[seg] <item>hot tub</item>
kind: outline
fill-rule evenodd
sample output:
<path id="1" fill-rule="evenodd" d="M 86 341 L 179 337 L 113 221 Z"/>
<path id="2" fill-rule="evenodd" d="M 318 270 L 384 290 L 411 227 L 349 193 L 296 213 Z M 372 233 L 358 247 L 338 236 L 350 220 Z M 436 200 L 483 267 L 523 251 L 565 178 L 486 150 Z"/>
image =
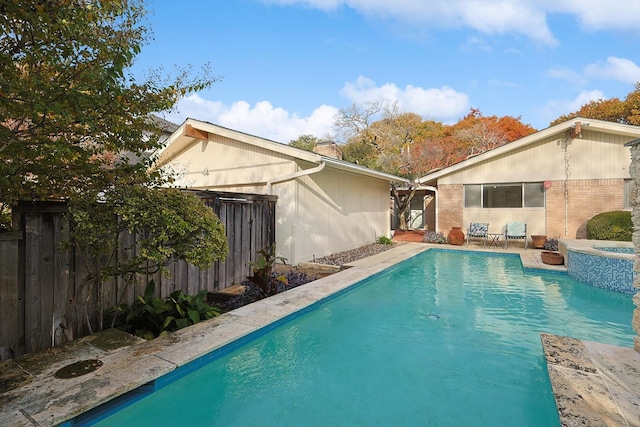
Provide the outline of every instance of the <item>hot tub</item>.
<path id="1" fill-rule="evenodd" d="M 564 253 L 568 274 L 576 280 L 598 287 L 625 293 L 634 293 L 638 291 L 633 284 L 635 273 L 633 269 L 635 258 L 635 251 L 633 243 L 595 240 L 560 240 L 560 251 Z"/>

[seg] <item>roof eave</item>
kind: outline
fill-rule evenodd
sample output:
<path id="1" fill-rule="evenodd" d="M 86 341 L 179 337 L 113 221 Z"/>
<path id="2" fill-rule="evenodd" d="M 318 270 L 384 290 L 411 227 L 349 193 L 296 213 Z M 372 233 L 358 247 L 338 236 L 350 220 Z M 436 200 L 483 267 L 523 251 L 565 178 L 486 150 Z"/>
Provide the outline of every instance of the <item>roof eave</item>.
<path id="1" fill-rule="evenodd" d="M 186 136 L 185 132 L 188 125 L 199 131 L 215 134 L 286 155 L 298 160 L 319 164 L 323 162 L 333 168 L 371 177 L 386 180 L 390 182 L 409 183 L 408 179 L 377 171 L 301 149 L 216 125 L 188 118 L 167 140 L 163 149 L 158 151 L 159 157 L 156 167 L 162 167 L 200 140 L 194 137 Z"/>
<path id="2" fill-rule="evenodd" d="M 409 179 L 362 167 L 354 164 L 324 156 L 322 156 L 322 161 L 326 163 L 330 167 L 359 174 L 392 182 L 407 184 L 411 182 Z"/>

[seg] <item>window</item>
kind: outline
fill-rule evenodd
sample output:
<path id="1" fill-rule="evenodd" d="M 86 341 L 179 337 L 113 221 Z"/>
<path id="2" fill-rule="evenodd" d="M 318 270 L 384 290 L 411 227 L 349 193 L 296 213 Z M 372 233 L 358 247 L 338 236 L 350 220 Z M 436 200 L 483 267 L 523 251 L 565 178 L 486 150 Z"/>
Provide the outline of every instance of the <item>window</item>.
<path id="1" fill-rule="evenodd" d="M 524 202 L 523 207 L 545 207 L 545 202 L 544 183 L 523 183 Z"/>
<path id="2" fill-rule="evenodd" d="M 464 185 L 464 192 L 465 207 L 482 207 L 482 185 Z"/>
<path id="3" fill-rule="evenodd" d="M 544 207 L 545 201 L 543 183 L 539 182 L 537 183 L 507 184 L 473 184 L 464 186 L 464 206 L 467 208 L 475 207 L 490 208 L 511 208 L 534 207 Z"/>
<path id="4" fill-rule="evenodd" d="M 482 206 L 485 208 L 515 208 L 522 207 L 522 185 L 483 185 L 483 189 L 482 193 L 483 197 L 483 202 Z"/>

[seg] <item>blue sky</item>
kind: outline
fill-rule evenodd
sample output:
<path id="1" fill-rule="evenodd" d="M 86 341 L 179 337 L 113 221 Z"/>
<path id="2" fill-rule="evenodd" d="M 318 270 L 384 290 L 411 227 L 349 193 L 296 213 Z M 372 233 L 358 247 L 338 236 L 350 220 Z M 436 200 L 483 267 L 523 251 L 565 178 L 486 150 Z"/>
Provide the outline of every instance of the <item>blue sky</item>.
<path id="1" fill-rule="evenodd" d="M 138 57 L 132 72 L 142 77 L 146 70 L 161 67 L 168 73 L 176 66 L 193 66 L 195 71 L 206 62 L 221 80 L 208 89 L 180 101 L 176 110 L 162 116 L 178 124 L 189 117 L 285 143 L 305 133 L 323 138 L 331 137 L 335 114 L 340 109 L 370 101 L 397 102 L 401 110 L 449 124 L 455 123 L 475 107 L 485 115 L 514 116 L 540 130 L 559 116 L 576 110 L 591 99 L 624 98 L 640 80 L 640 1 L 636 0 L 393 0 L 147 0 L 148 21 L 155 38 Z"/>

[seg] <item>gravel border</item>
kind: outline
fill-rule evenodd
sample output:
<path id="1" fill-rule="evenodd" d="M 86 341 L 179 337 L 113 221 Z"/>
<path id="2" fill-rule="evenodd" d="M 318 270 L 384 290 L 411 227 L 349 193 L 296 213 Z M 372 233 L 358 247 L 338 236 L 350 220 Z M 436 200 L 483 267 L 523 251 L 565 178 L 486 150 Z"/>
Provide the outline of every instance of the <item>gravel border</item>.
<path id="1" fill-rule="evenodd" d="M 367 245 L 354 249 L 333 254 L 312 260 L 315 263 L 340 266 L 386 251 L 395 247 L 401 243 L 395 242 L 391 244 L 387 244 L 375 243 Z"/>

